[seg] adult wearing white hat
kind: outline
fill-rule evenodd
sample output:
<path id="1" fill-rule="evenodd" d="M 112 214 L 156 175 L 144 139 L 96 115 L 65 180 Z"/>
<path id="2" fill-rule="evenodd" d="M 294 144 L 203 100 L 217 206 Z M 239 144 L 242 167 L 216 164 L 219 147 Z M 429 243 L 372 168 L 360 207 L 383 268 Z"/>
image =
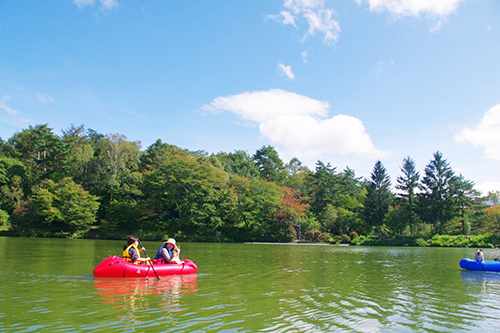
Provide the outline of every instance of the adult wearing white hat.
<path id="1" fill-rule="evenodd" d="M 180 250 L 181 252 L 180 247 L 177 246 L 176 243 L 175 239 L 171 238 L 167 239 L 169 240 L 164 241 L 163 245 L 160 247 L 156 255 L 155 259 L 163 259 L 161 263 L 171 263 L 180 264 L 184 263 L 179 259 Z"/>
<path id="2" fill-rule="evenodd" d="M 482 249 L 477 249 L 477 250 L 475 254 L 475 261 L 480 263 L 484 263 L 485 262 L 484 259 L 484 255 Z"/>

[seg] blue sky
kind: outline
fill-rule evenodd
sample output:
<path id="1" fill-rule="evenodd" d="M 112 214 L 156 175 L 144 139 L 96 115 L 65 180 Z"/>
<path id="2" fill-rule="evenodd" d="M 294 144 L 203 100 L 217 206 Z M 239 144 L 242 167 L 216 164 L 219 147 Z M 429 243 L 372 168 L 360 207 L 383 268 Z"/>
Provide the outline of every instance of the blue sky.
<path id="1" fill-rule="evenodd" d="M 456 172 L 473 181 L 483 193 L 500 189 L 500 2 L 496 0 L 307 0 L 210 1 L 36 0 L 38 1 L 0 1 L 0 137 L 5 140 L 31 125 L 48 123 L 57 135 L 72 124 L 85 126 L 104 134 L 119 133 L 134 141 L 141 141 L 143 150 L 158 139 L 191 150 L 202 150 L 212 153 L 244 150 L 251 154 L 264 145 L 273 145 L 286 163 L 295 156 L 313 170 L 318 159 L 341 170 L 348 166 L 359 176 L 368 177 L 378 159 L 385 165 L 394 184 L 405 156 L 413 157 L 420 173 L 439 149 Z"/>

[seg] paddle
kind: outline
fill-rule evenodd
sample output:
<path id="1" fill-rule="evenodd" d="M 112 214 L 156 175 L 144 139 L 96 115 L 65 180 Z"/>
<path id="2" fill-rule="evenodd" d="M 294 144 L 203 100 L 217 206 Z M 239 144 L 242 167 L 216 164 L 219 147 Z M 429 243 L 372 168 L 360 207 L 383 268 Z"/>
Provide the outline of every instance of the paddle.
<path id="1" fill-rule="evenodd" d="M 158 280 L 160 280 L 160 278 L 155 270 L 154 266 L 151 260 L 149 260 L 149 263 Z M 144 252 L 146 256 L 146 257 L 150 257 L 147 254 L 145 247 L 144 247 L 139 239 L 138 238 L 139 246 L 140 244 L 141 248 L 144 248 Z"/>

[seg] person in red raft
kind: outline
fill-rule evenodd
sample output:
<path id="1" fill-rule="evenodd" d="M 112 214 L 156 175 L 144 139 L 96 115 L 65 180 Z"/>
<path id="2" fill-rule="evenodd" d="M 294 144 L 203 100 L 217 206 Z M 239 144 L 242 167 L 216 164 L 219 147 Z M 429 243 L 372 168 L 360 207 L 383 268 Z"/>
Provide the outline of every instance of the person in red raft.
<path id="1" fill-rule="evenodd" d="M 162 259 L 162 263 L 165 264 L 171 263 L 176 264 L 184 264 L 184 261 L 181 261 L 179 257 L 180 251 L 180 247 L 177 246 L 176 243 L 175 239 L 171 238 L 169 238 L 169 239 L 165 241 L 161 247 L 159 249 L 156 255 L 155 259 Z"/>
<path id="2" fill-rule="evenodd" d="M 142 258 L 140 256 L 140 252 L 144 252 L 145 250 L 143 246 L 140 250 L 138 249 L 139 243 L 138 238 L 133 236 L 128 238 L 127 242 L 128 243 L 124 245 L 124 249 L 122 257 L 125 261 L 134 263 L 135 264 L 139 264 L 141 263 L 146 264 L 150 261 L 150 257 Z"/>

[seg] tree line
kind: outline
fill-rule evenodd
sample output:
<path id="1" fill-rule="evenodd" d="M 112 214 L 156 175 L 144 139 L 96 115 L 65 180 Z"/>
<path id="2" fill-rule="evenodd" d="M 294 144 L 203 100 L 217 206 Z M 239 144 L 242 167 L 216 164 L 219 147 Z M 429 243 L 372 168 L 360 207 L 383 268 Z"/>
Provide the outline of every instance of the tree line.
<path id="1" fill-rule="evenodd" d="M 318 161 L 314 170 L 310 170 L 295 158 L 287 163 L 282 161 L 273 146 L 264 146 L 251 155 L 245 151 L 211 154 L 201 151 L 189 151 L 158 140 L 143 151 L 140 142 L 134 142 L 119 134 L 102 134 L 84 127 L 72 125 L 58 136 L 45 124 L 28 128 L 16 133 L 6 141 L 0 139 L 0 225 L 4 234 L 24 236 L 51 237 L 123 238 L 133 233 L 147 239 L 159 239 L 169 236 L 182 240 L 238 242 L 247 241 L 265 241 L 286 242 L 297 240 L 336 242 L 354 239 L 359 236 L 388 237 L 396 236 L 469 235 L 498 232 L 500 218 L 499 192 L 482 195 L 475 189 L 473 182 L 455 173 L 440 151 L 436 151 L 422 173 L 418 172 L 414 160 L 409 156 L 403 159 L 400 174 L 393 184 L 381 160 L 376 162 L 368 180 L 357 176 L 350 167 L 340 171 L 328 163 Z"/>

